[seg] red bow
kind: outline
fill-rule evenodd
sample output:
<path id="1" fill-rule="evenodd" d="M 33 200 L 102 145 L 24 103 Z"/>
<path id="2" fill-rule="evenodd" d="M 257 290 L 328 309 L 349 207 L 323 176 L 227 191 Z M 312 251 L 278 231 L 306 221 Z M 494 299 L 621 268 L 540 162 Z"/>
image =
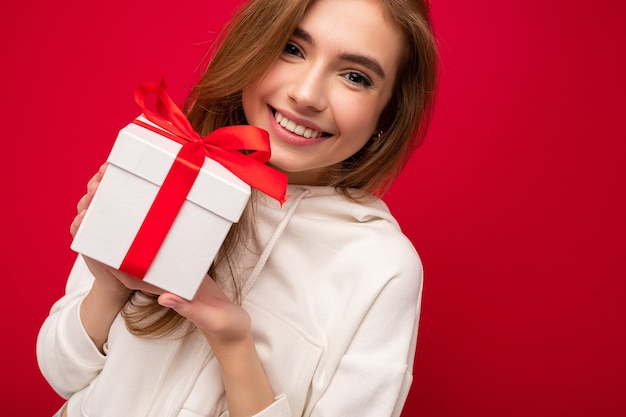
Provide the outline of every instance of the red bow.
<path id="1" fill-rule="evenodd" d="M 284 203 L 287 183 L 286 175 L 264 164 L 270 157 L 269 134 L 263 130 L 249 125 L 230 126 L 217 129 L 205 137 L 200 136 L 193 128 L 183 113 L 165 91 L 164 85 L 148 82 L 139 85 L 135 92 L 135 100 L 142 109 L 145 117 L 161 129 L 138 120 L 133 122 L 183 145 L 179 152 L 119 269 L 138 278 L 143 278 L 169 230 L 197 176 L 203 164 L 205 156 L 215 160 L 251 186 Z M 147 109 L 145 105 L 146 96 L 151 93 L 157 94 L 157 114 Z M 248 154 L 241 153 L 242 150 L 253 151 Z"/>

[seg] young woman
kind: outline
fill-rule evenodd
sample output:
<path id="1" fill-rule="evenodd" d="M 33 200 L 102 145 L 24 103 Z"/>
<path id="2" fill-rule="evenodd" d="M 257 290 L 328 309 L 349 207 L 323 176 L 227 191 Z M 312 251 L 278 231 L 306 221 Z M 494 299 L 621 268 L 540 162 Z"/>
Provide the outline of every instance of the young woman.
<path id="1" fill-rule="evenodd" d="M 69 400 L 58 415 L 76 416 L 399 416 L 411 383 L 422 286 L 422 271 L 419 257 L 379 197 L 398 174 L 425 132 L 435 87 L 436 52 L 426 3 L 416 0 L 253 0 L 234 16 L 206 70 L 187 102 L 188 118 L 202 135 L 222 126 L 248 123 L 269 131 L 272 153 L 270 164 L 288 175 L 290 198 L 284 205 L 257 193 L 241 222 L 233 229 L 194 300 L 189 302 L 79 255 L 67 282 L 66 293 L 53 307 L 40 332 L 36 351 L 42 372 L 57 392 Z M 104 166 L 90 181 L 70 230 L 75 233 L 103 174 Z"/>

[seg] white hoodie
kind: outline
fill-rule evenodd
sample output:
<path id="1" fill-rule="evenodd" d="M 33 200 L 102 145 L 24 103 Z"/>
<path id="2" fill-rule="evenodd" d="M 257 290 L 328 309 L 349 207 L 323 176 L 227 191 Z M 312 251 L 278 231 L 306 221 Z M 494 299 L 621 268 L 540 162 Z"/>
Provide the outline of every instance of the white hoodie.
<path id="1" fill-rule="evenodd" d="M 320 417 L 374 417 L 399 416 L 411 383 L 422 287 L 422 267 L 417 253 L 381 199 L 363 205 L 339 196 L 331 187 L 290 186 L 287 192 L 292 196 L 283 207 L 270 198 L 261 198 L 255 214 L 258 225 L 257 237 L 239 265 L 249 273 L 244 289 L 244 307 L 251 316 L 255 343 L 268 378 L 277 400 L 257 417 L 313 416 Z M 60 395 L 69 399 L 68 417 L 203 416 L 229 416 L 218 364 L 203 336 L 197 331 L 185 338 L 145 339 L 129 334 L 120 316 L 112 325 L 103 356 L 94 345 L 80 323 L 79 306 L 94 279 L 79 256 L 67 282 L 66 294 L 55 304 L 40 331 L 37 343 L 37 354 L 42 373 Z"/>

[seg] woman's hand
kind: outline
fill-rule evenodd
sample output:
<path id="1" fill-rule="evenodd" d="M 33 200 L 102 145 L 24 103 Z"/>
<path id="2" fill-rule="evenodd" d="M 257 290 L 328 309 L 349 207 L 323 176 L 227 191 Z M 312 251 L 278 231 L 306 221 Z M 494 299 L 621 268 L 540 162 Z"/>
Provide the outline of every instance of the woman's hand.
<path id="1" fill-rule="evenodd" d="M 256 415 L 274 402 L 274 395 L 266 376 L 255 346 L 251 331 L 251 318 L 243 308 L 232 303 L 207 274 L 193 301 L 188 301 L 170 293 L 162 293 L 157 301 L 162 305 L 171 308 L 194 323 L 202 331 L 219 363 L 229 407 L 229 415 L 233 417 Z"/>
<path id="2" fill-rule="evenodd" d="M 193 301 L 188 301 L 171 293 L 162 293 L 158 300 L 159 304 L 173 309 L 191 321 L 202 331 L 209 342 L 213 345 L 228 345 L 249 338 L 251 330 L 251 321 L 247 312 L 241 307 L 232 303 L 211 277 L 207 275 L 201 284 Z"/>
<path id="3" fill-rule="evenodd" d="M 80 312 L 81 320 L 86 331 L 98 349 L 102 352 L 112 324 L 115 319 L 132 294 L 133 290 L 142 290 L 159 294 L 160 289 L 86 256 L 82 257 L 95 279 L 90 290 L 83 300 L 80 306 Z M 89 181 L 87 185 L 87 192 L 79 201 L 77 205 L 77 214 L 70 227 L 71 235 L 75 236 L 84 218 L 86 211 L 91 203 L 106 170 L 106 163 L 99 170 Z"/>
<path id="4" fill-rule="evenodd" d="M 87 188 L 87 192 L 79 201 L 77 205 L 77 214 L 72 223 L 70 227 L 70 234 L 74 237 L 80 225 L 97 189 L 101 181 L 107 166 L 106 162 L 100 168 L 98 172 L 88 181 Z"/>
<path id="5" fill-rule="evenodd" d="M 229 410 L 232 417 L 253 415 L 266 408 L 274 401 L 274 397 L 256 350 L 251 331 L 251 319 L 247 312 L 241 307 L 232 303 L 210 276 L 206 276 L 193 300 L 189 301 L 160 289 L 87 257 L 83 256 L 95 279 L 91 289 L 81 303 L 80 314 L 85 330 L 102 353 L 112 323 L 134 289 L 160 294 L 158 301 L 161 305 L 171 308 L 192 322 L 202 331 L 219 363 L 229 405 Z M 97 174 L 89 180 L 86 194 L 81 198 L 77 206 L 77 215 L 70 228 L 72 235 L 76 234 L 105 172 L 106 165 L 103 165 Z"/>

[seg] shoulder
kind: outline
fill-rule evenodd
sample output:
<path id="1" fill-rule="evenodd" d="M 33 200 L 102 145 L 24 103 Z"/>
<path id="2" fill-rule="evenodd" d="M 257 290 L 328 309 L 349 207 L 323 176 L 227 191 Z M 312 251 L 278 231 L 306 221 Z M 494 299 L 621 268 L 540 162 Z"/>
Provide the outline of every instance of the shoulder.
<path id="1" fill-rule="evenodd" d="M 415 293 L 421 288 L 423 275 L 423 265 L 420 257 L 411 241 L 403 234 L 399 227 L 384 220 L 376 220 L 367 223 L 368 232 L 359 239 L 354 241 L 350 248 L 348 256 L 355 258 L 355 269 L 372 281 L 376 282 L 380 286 L 386 286 L 390 285 L 398 290 Z"/>
<path id="2" fill-rule="evenodd" d="M 406 286 L 416 288 L 421 285 L 422 273 L 422 262 L 411 240 L 407 237 L 383 200 L 374 198 L 364 201 L 353 201 L 335 193 L 328 195 L 304 200 L 303 205 L 315 201 L 314 206 L 319 216 L 323 216 L 326 226 L 316 234 L 334 246 L 338 254 L 336 258 L 354 271 L 365 276 L 370 280 L 391 280 L 402 281 Z M 305 216 L 310 219 L 312 212 Z M 377 284 L 384 285 L 384 281 Z M 306 207 L 302 212 L 307 212 Z"/>
<path id="3" fill-rule="evenodd" d="M 422 271 L 421 261 L 412 243 L 405 235 L 385 203 L 381 199 L 372 198 L 366 201 L 355 201 L 341 195 L 329 187 L 290 186 L 291 199 L 283 207 L 273 206 L 263 217 L 263 226 L 267 234 L 272 233 L 283 220 L 289 223 L 277 243 L 274 252 L 283 262 L 292 265 L 297 262 L 300 271 L 309 269 L 322 270 L 332 276 L 340 275 L 366 279 L 373 283 L 378 280 L 395 279 L 405 279 L 409 282 L 421 279 Z"/>
<path id="4" fill-rule="evenodd" d="M 350 220 L 345 222 L 345 227 L 351 238 L 351 244 L 347 247 L 356 254 L 361 255 L 356 257 L 368 267 L 385 267 L 390 272 L 394 274 L 421 272 L 422 266 L 419 256 L 412 242 L 403 232 L 399 224 L 383 200 L 374 198 L 364 202 L 356 202 L 348 200 L 339 206 Z"/>

